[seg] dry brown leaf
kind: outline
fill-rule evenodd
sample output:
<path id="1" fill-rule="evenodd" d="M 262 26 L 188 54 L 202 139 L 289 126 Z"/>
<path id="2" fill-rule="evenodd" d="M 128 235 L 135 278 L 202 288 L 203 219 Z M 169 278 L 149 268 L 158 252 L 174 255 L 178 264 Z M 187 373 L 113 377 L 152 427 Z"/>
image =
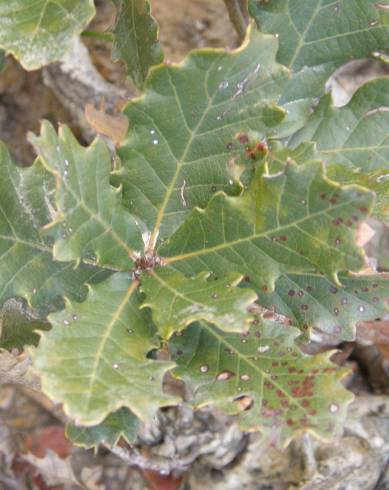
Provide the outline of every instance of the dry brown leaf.
<path id="1" fill-rule="evenodd" d="M 23 458 L 30 463 L 36 468 L 38 473 L 42 476 L 47 485 L 51 486 L 60 485 L 76 485 L 82 488 L 83 486 L 76 477 L 72 469 L 70 457 L 63 459 L 58 456 L 54 451 L 48 449 L 44 458 L 37 457 L 31 454 L 23 455 Z"/>
<path id="2" fill-rule="evenodd" d="M 88 122 L 96 131 L 98 133 L 108 136 L 115 144 L 117 146 L 124 140 L 127 134 L 129 123 L 127 118 L 124 114 L 120 113 L 116 115 L 110 115 L 101 110 L 97 109 L 91 104 L 87 104 L 85 108 L 85 116 Z"/>

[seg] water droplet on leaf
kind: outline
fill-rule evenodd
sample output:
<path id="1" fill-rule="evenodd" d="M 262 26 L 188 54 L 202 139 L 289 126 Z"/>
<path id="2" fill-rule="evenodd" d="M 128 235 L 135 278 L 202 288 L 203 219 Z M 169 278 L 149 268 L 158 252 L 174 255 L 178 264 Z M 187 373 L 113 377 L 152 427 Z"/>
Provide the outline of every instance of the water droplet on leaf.
<path id="1" fill-rule="evenodd" d="M 269 350 L 269 346 L 265 345 L 267 346 L 259 346 L 257 349 L 258 352 L 260 353 L 264 353 L 268 351 Z"/>
<path id="2" fill-rule="evenodd" d="M 228 80 L 226 80 L 222 81 L 219 85 L 219 89 L 224 89 L 228 88 L 229 84 Z"/>

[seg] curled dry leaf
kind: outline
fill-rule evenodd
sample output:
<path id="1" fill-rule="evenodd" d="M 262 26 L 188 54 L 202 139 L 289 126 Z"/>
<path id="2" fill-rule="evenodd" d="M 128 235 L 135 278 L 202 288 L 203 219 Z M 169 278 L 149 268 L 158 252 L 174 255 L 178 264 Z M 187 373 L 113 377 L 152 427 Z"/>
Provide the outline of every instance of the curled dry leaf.
<path id="1" fill-rule="evenodd" d="M 102 110 L 97 109 L 91 104 L 87 104 L 85 108 L 85 116 L 89 124 L 99 133 L 109 137 L 118 147 L 124 140 L 128 131 L 129 123 L 128 119 L 124 114 L 120 113 L 113 115 L 108 114 Z"/>

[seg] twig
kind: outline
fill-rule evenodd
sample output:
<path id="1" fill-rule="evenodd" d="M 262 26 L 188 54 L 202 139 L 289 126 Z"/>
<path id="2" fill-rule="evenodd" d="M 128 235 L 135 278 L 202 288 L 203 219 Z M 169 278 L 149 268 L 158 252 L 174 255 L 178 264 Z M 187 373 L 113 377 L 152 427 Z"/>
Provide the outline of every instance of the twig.
<path id="1" fill-rule="evenodd" d="M 248 12 L 247 0 L 224 0 L 224 2 L 228 11 L 230 19 L 239 37 L 240 42 L 245 38 L 248 22 L 249 17 Z"/>
<path id="2" fill-rule="evenodd" d="M 108 42 L 113 42 L 114 40 L 114 36 L 112 33 L 93 31 L 83 31 L 82 34 L 83 37 L 87 37 L 96 39 Z"/>

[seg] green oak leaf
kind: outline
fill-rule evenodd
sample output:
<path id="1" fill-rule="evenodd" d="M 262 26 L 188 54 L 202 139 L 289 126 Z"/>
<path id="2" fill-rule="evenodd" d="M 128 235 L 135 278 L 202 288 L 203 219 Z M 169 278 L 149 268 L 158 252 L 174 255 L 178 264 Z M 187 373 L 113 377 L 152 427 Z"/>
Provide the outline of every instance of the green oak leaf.
<path id="1" fill-rule="evenodd" d="M 148 359 L 145 354 L 159 346 L 147 311 L 139 311 L 140 299 L 137 281 L 131 281 L 127 273 L 115 273 L 106 280 L 95 286 L 91 286 L 87 300 L 82 303 L 67 301 L 65 310 L 50 315 L 49 320 L 53 327 L 50 331 L 43 333 L 38 347 L 33 356 L 34 365 L 41 375 L 43 392 L 52 399 L 63 403 L 65 412 L 79 425 L 94 426 L 102 422 L 111 412 L 123 407 L 129 408 L 134 414 L 143 419 L 150 421 L 158 407 L 174 404 L 175 398 L 165 395 L 162 390 L 162 379 L 165 373 L 173 367 L 173 363 Z"/>
<path id="2" fill-rule="evenodd" d="M 44 319 L 37 317 L 33 310 L 28 307 L 25 301 L 12 298 L 5 302 L 1 310 L 0 319 L 0 348 L 11 350 L 15 348 L 22 351 L 25 345 L 38 345 L 39 341 L 39 336 L 37 331 L 50 330 L 50 324 Z"/>
<path id="3" fill-rule="evenodd" d="M 117 17 L 114 32 L 115 39 L 113 49 L 113 57 L 116 61 L 120 59 L 124 60 L 128 68 L 128 72 L 137 88 L 142 88 L 146 80 L 151 67 L 163 61 L 163 53 L 162 48 L 158 40 L 158 25 L 152 16 L 150 4 L 147 0 L 113 0 L 117 10 Z"/>
<path id="4" fill-rule="evenodd" d="M 282 276 L 277 280 L 274 292 L 270 293 L 258 290 L 259 304 L 287 317 L 306 334 L 312 327 L 319 332 L 324 332 L 340 339 L 349 341 L 354 340 L 356 323 L 362 321 L 371 321 L 381 317 L 388 311 L 389 285 L 388 276 L 383 274 L 369 275 L 361 275 L 341 274 L 339 277 L 342 287 L 336 286 L 325 277 L 316 273 L 307 273 L 303 274 L 290 274 Z"/>
<path id="5" fill-rule="evenodd" d="M 12 53 L 27 70 L 34 70 L 59 59 L 71 48 L 74 38 L 81 33 L 95 14 L 94 0 L 0 0 L 0 46 L 8 53 Z"/>
<path id="6" fill-rule="evenodd" d="M 41 235 L 40 231 L 52 218 L 54 211 L 51 195 L 54 189 L 53 179 L 44 169 L 38 160 L 31 168 L 23 168 L 16 166 L 4 144 L 0 143 L 0 275 L 1 279 L 0 298 L 0 306 L 9 299 L 19 296 L 27 299 L 31 307 L 38 310 L 43 317 L 50 311 L 62 306 L 61 298 L 65 295 L 79 302 L 85 299 L 87 290 L 84 284 L 88 281 L 93 282 L 104 278 L 107 273 L 96 267 L 81 264 L 77 267 L 72 262 L 55 262 L 52 257 L 52 244 L 50 239 Z"/>
<path id="7" fill-rule="evenodd" d="M 151 231 L 150 249 L 154 248 L 158 238 L 165 239 L 183 222 L 194 206 L 205 206 L 212 194 L 221 189 L 236 195 L 242 187 L 231 176 L 229 171 L 230 147 L 238 133 L 255 130 L 260 137 L 273 134 L 278 123 L 284 119 L 286 112 L 275 105 L 287 80 L 287 70 L 274 62 L 278 44 L 274 37 L 261 34 L 249 28 L 248 37 L 240 49 L 230 52 L 206 49 L 194 51 L 178 66 L 159 66 L 152 70 L 145 86 L 145 93 L 141 98 L 130 102 L 125 109 L 130 125 L 128 136 L 118 151 L 123 166 L 115 172 L 114 183 L 122 185 L 126 205 L 132 214 L 139 217 Z"/>
<path id="8" fill-rule="evenodd" d="M 175 376 L 184 380 L 193 395 L 193 404 L 199 407 L 211 404 L 229 414 L 239 414 L 239 423 L 243 429 L 261 429 L 273 443 L 279 441 L 286 443 L 293 437 L 305 431 L 310 431 L 325 439 L 340 433 L 346 413 L 347 406 L 354 396 L 345 390 L 340 382 L 347 372 L 331 363 L 329 359 L 333 352 L 328 352 L 312 356 L 303 355 L 294 344 L 294 339 L 300 332 L 292 327 L 286 327 L 275 322 L 256 320 L 247 334 L 226 333 L 204 322 L 191 326 L 178 337 L 172 339 L 171 348 L 178 367 L 174 371 Z"/>
<path id="9" fill-rule="evenodd" d="M 322 163 L 315 160 L 299 166 L 291 160 L 282 172 L 276 174 L 260 173 L 254 178 L 249 189 L 240 196 L 232 197 L 219 193 L 214 196 L 205 210 L 195 209 L 184 224 L 159 248 L 158 253 L 166 263 L 189 276 L 206 268 L 218 275 L 227 270 L 249 276 L 254 286 L 273 291 L 276 279 L 283 273 L 301 273 L 318 269 L 338 285 L 338 273 L 345 270 L 358 271 L 363 265 L 363 252 L 355 244 L 355 222 L 352 217 L 362 220 L 368 215 L 373 204 L 373 194 L 357 186 L 342 187 L 326 178 Z"/>
<path id="10" fill-rule="evenodd" d="M 293 74 L 279 102 L 290 112 L 291 128 L 289 134 L 302 125 L 314 101 L 325 93 L 325 83 L 336 69 L 353 59 L 368 57 L 388 49 L 389 23 L 388 9 L 375 0 L 272 0 L 268 2 L 260 0 L 249 0 L 250 12 L 262 32 L 276 34 L 280 44 L 277 61 L 288 67 Z"/>
<path id="11" fill-rule="evenodd" d="M 101 266 L 121 270 L 129 269 L 144 246 L 141 226 L 121 204 L 121 190 L 112 187 L 109 183 L 112 163 L 109 151 L 105 143 L 99 138 L 87 148 L 81 146 L 67 127 L 61 127 L 58 136 L 50 123 L 43 122 L 40 136 L 30 135 L 30 139 L 46 169 L 54 175 L 56 183 L 56 197 L 55 202 L 58 213 L 56 218 L 46 226 L 55 238 L 53 253 L 55 259 L 61 261 L 89 259 Z"/>
<path id="12" fill-rule="evenodd" d="M 219 278 L 212 277 L 209 272 L 203 272 L 191 278 L 187 278 L 181 273 L 165 267 L 159 267 L 150 272 L 143 273 L 141 280 L 141 290 L 147 296 L 141 307 L 149 307 L 152 311 L 154 321 L 162 337 L 167 340 L 174 332 L 179 332 L 195 321 L 200 320 L 205 320 L 218 326 L 224 330 L 231 331 L 243 331 L 252 319 L 252 315 L 248 311 L 248 307 L 253 304 L 257 297 L 253 291 L 236 287 L 244 277 L 235 273 L 227 273 Z"/>
<path id="13" fill-rule="evenodd" d="M 139 427 L 139 420 L 131 411 L 126 408 L 122 408 L 110 414 L 98 425 L 90 427 L 79 427 L 68 424 L 66 430 L 66 436 L 77 446 L 98 449 L 99 445 L 103 444 L 110 447 L 116 446 L 118 442 L 122 437 L 129 443 L 134 442 L 137 436 Z"/>
<path id="14" fill-rule="evenodd" d="M 318 156 L 326 162 L 329 176 L 342 183 L 356 183 L 374 191 L 377 196 L 377 203 L 374 212 L 377 217 L 388 225 L 389 223 L 389 78 L 382 78 L 367 83 L 356 92 L 350 102 L 345 107 L 334 107 L 330 95 L 324 96 L 304 127 L 291 138 L 289 145 L 293 148 L 305 141 L 316 141 Z"/>

